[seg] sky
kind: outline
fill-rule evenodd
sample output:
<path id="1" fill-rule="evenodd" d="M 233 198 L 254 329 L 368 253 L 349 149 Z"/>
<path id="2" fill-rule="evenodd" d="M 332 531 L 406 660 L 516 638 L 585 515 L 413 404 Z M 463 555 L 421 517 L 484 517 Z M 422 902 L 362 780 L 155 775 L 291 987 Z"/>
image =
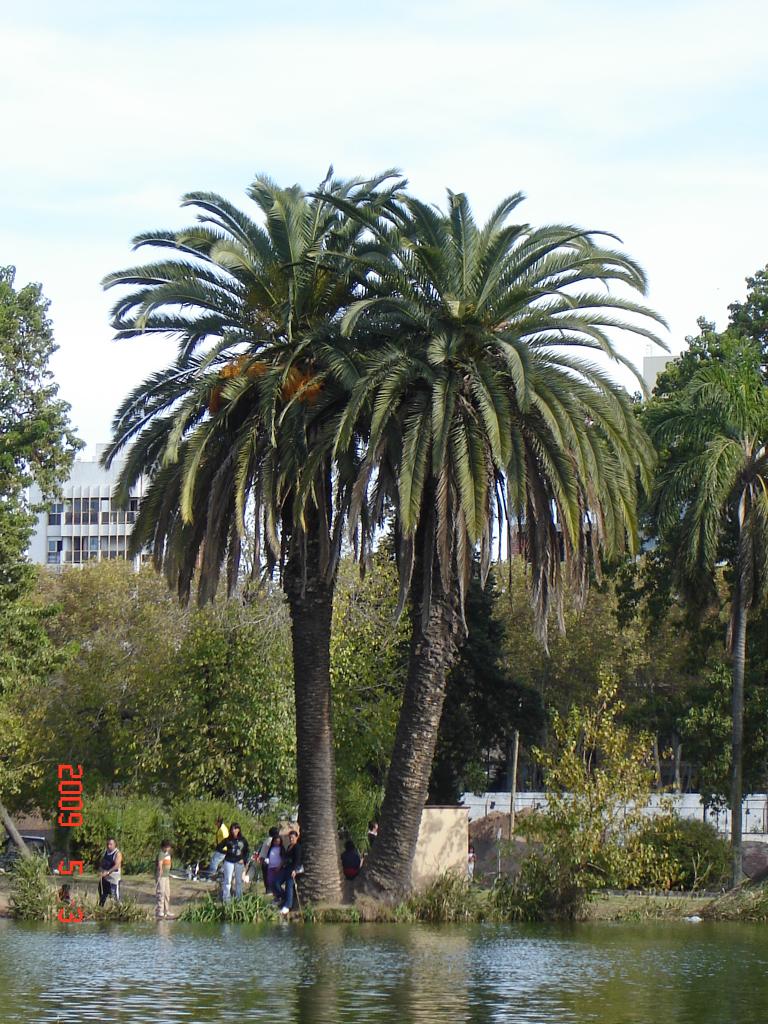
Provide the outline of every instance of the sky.
<path id="1" fill-rule="evenodd" d="M 728 303 L 745 296 L 745 278 L 768 262 L 768 6 L 762 1 L 646 0 L 642 3 L 493 0 L 389 1 L 372 9 L 350 2 L 271 4 L 233 0 L 224 5 L 187 0 L 135 0 L 129 5 L 53 0 L 36 0 L 4 10 L 0 46 L 0 263 L 17 265 L 17 285 L 38 280 L 50 301 L 57 344 L 52 366 L 80 435 L 90 446 L 108 440 L 113 412 L 128 390 L 174 356 L 173 343 L 157 339 L 113 341 L 108 312 L 116 295 L 101 291 L 102 276 L 135 263 L 130 238 L 147 229 L 183 227 L 190 218 L 177 204 L 184 192 L 205 188 L 246 206 L 245 187 L 262 171 L 282 183 L 314 187 L 331 163 L 341 177 L 400 167 L 421 199 L 440 203 L 447 189 L 466 192 L 480 217 L 504 196 L 522 189 L 528 198 L 519 211 L 531 223 L 566 222 L 613 232 L 649 274 L 649 303 L 669 321 L 667 344 L 678 352 L 701 314 L 725 327 Z M 639 364 L 648 352 L 645 340 L 621 346 Z"/>

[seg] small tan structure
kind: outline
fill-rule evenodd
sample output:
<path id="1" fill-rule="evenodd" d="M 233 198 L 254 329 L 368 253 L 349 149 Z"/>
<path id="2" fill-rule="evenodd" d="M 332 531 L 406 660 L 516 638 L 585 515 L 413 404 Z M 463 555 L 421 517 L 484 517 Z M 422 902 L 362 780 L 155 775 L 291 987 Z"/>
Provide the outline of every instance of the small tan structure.
<path id="1" fill-rule="evenodd" d="M 468 808 L 464 806 L 428 806 L 423 809 L 412 872 L 412 884 L 414 891 L 421 891 L 443 873 L 452 872 L 466 878 L 468 843 Z"/>

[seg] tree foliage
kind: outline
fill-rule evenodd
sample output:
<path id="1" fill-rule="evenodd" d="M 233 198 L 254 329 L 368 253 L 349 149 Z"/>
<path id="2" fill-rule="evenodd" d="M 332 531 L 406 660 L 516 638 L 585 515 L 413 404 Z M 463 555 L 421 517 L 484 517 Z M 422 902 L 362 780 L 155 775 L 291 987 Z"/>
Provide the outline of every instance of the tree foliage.
<path id="1" fill-rule="evenodd" d="M 16 290 L 14 267 L 0 268 L 0 731 L 4 739 L 0 760 L 0 793 L 16 795 L 23 784 L 41 772 L 45 733 L 41 726 L 39 737 L 31 738 L 23 693 L 28 686 L 42 686 L 58 661 L 58 651 L 48 642 L 45 626 L 49 611 L 33 598 L 36 570 L 25 557 L 38 508 L 29 502 L 29 487 L 35 481 L 45 499 L 55 495 L 80 445 L 69 424 L 69 406 L 59 398 L 49 361 L 56 348 L 46 300 L 39 284 L 29 284 Z"/>
<path id="2" fill-rule="evenodd" d="M 24 689 L 24 706 L 38 721 L 34 734 L 44 738 L 49 756 L 63 762 L 87 761 L 86 785 L 91 792 L 103 789 L 160 796 L 168 801 L 178 794 L 253 802 L 275 795 L 291 797 L 295 788 L 292 687 L 287 616 L 280 596 L 264 594 L 254 609 L 232 601 L 194 612 L 181 608 L 150 567 L 136 574 L 129 563 L 117 561 L 101 563 L 43 580 L 43 594 L 60 609 L 48 624 L 51 640 L 64 655 L 64 663 L 44 687 L 30 685 Z M 48 807 L 55 804 L 55 773 L 48 773 L 19 797 Z"/>
<path id="3" fill-rule="evenodd" d="M 540 693 L 527 681 L 523 681 L 525 668 L 503 654 L 506 622 L 499 614 L 498 574 L 492 572 L 483 588 L 477 571 L 471 581 L 466 608 L 468 633 L 455 666 L 449 675 L 429 791 L 429 801 L 436 804 L 459 803 L 466 790 L 484 791 L 487 787 L 487 769 L 489 758 L 508 760 L 515 730 L 519 731 L 521 744 L 529 747 L 540 738 L 544 717 Z M 531 615 L 530 603 L 524 593 L 525 610 Z"/>
<path id="4" fill-rule="evenodd" d="M 649 879 L 658 886 L 668 885 L 673 868 L 667 852 L 644 837 L 645 814 L 654 776 L 651 738 L 646 734 L 634 734 L 618 720 L 624 709 L 614 681 L 604 678 L 592 699 L 583 707 L 574 705 L 564 717 L 555 712 L 552 719 L 554 749 L 536 751 L 544 773 L 548 804 L 546 812 L 533 812 L 519 819 L 518 832 L 541 845 L 524 863 L 520 885 L 522 897 L 539 901 L 542 916 L 575 916 L 593 889 L 607 887 L 627 888 Z M 665 815 L 672 821 L 672 812 L 668 808 Z"/>

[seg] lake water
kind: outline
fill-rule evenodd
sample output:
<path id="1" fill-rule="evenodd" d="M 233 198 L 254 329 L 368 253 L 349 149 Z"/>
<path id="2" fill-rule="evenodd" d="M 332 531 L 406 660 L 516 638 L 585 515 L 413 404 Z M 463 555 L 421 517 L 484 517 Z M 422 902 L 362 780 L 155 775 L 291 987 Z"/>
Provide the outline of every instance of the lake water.
<path id="1" fill-rule="evenodd" d="M 0 1022 L 157 1022 L 260 1021 L 323 1024 L 327 1022 L 473 1022 L 523 1022 L 573 1024 L 764 1024 L 768 1019 L 768 926 L 706 924 L 444 927 L 375 925 L 200 926 L 177 923 L 141 926 L 83 924 L 57 927 L 19 924 L 0 921 Z"/>

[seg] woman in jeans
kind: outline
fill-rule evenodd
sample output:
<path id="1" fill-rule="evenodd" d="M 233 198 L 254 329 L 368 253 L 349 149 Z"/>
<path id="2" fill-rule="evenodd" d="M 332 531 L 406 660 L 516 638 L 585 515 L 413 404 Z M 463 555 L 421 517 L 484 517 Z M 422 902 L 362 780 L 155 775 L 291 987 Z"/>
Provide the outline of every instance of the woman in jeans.
<path id="1" fill-rule="evenodd" d="M 248 862 L 249 854 L 249 846 L 247 840 L 243 837 L 238 823 L 233 823 L 229 830 L 229 836 L 218 845 L 216 850 L 224 854 L 222 892 L 222 900 L 227 903 L 231 897 L 231 884 L 234 875 L 235 883 L 235 898 L 240 899 L 242 895 L 244 865 Z"/>
<path id="2" fill-rule="evenodd" d="M 274 887 L 281 875 L 284 862 L 285 853 L 281 836 L 278 834 L 272 837 L 266 858 L 266 883 L 268 892 L 274 892 Z"/>

